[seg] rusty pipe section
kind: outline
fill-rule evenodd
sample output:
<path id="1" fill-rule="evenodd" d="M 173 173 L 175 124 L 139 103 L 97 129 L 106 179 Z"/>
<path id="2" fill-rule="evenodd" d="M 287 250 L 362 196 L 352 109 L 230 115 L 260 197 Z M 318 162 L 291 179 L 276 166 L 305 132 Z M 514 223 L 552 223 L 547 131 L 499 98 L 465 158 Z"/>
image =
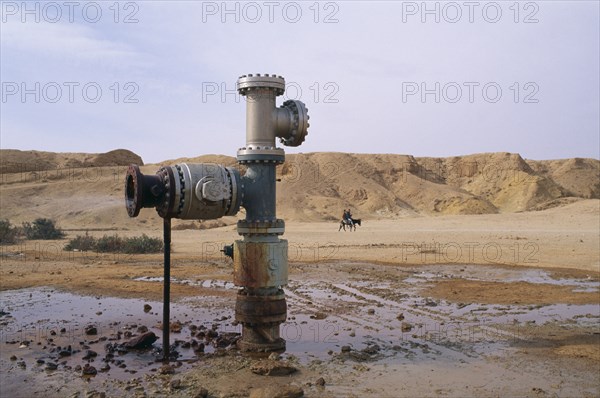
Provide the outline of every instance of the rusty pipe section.
<path id="1" fill-rule="evenodd" d="M 276 139 L 286 146 L 299 146 L 305 139 L 309 126 L 307 109 L 302 102 L 294 100 L 285 101 L 280 107 L 276 107 L 276 98 L 285 92 L 285 81 L 282 76 L 270 75 L 242 75 L 237 82 L 238 93 L 246 97 L 246 145 L 237 151 L 238 164 L 246 166 L 247 171 L 242 177 L 236 169 L 214 164 L 180 164 L 162 167 L 153 175 L 143 175 L 137 165 L 131 165 L 127 171 L 125 183 L 125 198 L 127 211 L 130 217 L 136 217 L 142 208 L 155 208 L 162 218 L 201 219 L 213 219 L 236 214 L 242 205 L 246 210 L 246 218 L 237 222 L 237 233 L 244 237 L 222 251 L 234 259 L 234 283 L 240 287 L 236 301 L 235 318 L 242 326 L 242 336 L 238 343 L 240 350 L 250 352 L 285 351 L 285 340 L 280 337 L 280 326 L 287 318 L 287 307 L 283 288 L 288 284 L 288 245 L 286 240 L 278 238 L 284 233 L 284 221 L 276 217 L 276 167 L 285 161 L 284 149 L 276 147 Z"/>
<path id="2" fill-rule="evenodd" d="M 246 209 L 246 218 L 238 222 L 237 231 L 244 238 L 233 243 L 234 283 L 241 288 L 237 295 L 235 318 L 242 326 L 242 336 L 237 345 L 243 351 L 264 352 L 285 350 L 285 341 L 280 335 L 280 325 L 287 319 L 287 308 L 283 288 L 288 282 L 288 241 L 279 238 L 285 231 L 284 221 L 276 217 L 276 166 L 285 162 L 284 150 L 276 147 L 275 141 L 277 137 L 284 145 L 299 146 L 307 136 L 308 116 L 306 107 L 299 101 L 285 101 L 281 107 L 276 108 L 276 97 L 284 94 L 285 82 L 281 75 L 241 75 L 237 83 L 238 92 L 246 98 L 246 145 L 238 150 L 237 157 L 239 163 L 247 166 L 247 171 L 242 178 L 243 194 L 242 206 Z"/>

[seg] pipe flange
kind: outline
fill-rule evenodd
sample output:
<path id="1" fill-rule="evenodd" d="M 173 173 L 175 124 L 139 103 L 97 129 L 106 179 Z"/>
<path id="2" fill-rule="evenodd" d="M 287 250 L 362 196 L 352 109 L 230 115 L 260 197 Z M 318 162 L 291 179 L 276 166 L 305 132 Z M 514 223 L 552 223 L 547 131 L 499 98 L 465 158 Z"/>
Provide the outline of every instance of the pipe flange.
<path id="1" fill-rule="evenodd" d="M 237 159 L 240 164 L 259 163 L 271 163 L 280 164 L 285 161 L 285 153 L 283 149 L 274 147 L 264 146 L 250 146 L 241 148 L 237 152 Z"/>
<path id="2" fill-rule="evenodd" d="M 177 207 L 174 206 L 174 210 L 176 211 L 176 216 L 180 215 L 184 207 L 185 203 L 185 195 L 186 187 L 184 173 L 182 167 L 179 165 L 175 165 L 175 168 L 178 174 L 174 177 L 179 180 L 180 192 L 179 191 L 180 197 L 179 202 Z"/>
<path id="3" fill-rule="evenodd" d="M 250 91 L 254 89 L 272 89 L 277 97 L 285 92 L 285 79 L 281 76 L 265 74 L 249 74 L 240 76 L 237 82 L 237 89 L 239 93 L 244 96 Z"/>
<path id="4" fill-rule="evenodd" d="M 237 230 L 238 234 L 242 235 L 255 234 L 266 234 L 283 235 L 285 230 L 285 223 L 283 219 L 278 219 L 273 221 L 254 221 L 250 222 L 246 220 L 239 220 L 237 224 Z"/>
<path id="5" fill-rule="evenodd" d="M 308 110 L 302 102 L 297 100 L 289 100 L 284 102 L 281 108 L 285 108 L 289 110 L 292 117 L 290 125 L 290 129 L 287 135 L 280 138 L 280 142 L 285 145 L 295 147 L 300 145 L 304 142 L 307 135 L 308 135 L 309 119 Z"/>

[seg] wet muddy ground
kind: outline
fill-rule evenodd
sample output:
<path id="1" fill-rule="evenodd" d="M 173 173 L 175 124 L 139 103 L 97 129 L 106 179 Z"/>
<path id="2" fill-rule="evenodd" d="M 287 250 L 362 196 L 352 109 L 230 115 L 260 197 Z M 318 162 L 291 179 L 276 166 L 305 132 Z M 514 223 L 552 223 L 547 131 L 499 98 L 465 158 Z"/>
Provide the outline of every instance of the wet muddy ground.
<path id="1" fill-rule="evenodd" d="M 300 394 L 316 397 L 477 396 L 600 396 L 600 282 L 596 275 L 568 275 L 542 269 L 469 265 L 396 266 L 356 263 L 293 264 L 290 284 L 286 289 L 288 320 L 282 327 L 282 335 L 287 341 L 287 350 L 280 358 L 283 364 L 298 370 L 287 376 L 265 376 L 254 374 L 253 368 L 270 360 L 240 356 L 234 345 L 241 326 L 235 324 L 233 313 L 236 289 L 230 281 L 230 271 L 221 267 L 210 273 L 175 278 L 173 284 L 202 288 L 202 295 L 179 298 L 172 304 L 171 341 L 177 356 L 167 368 L 160 360 L 162 305 L 159 301 L 115 297 L 80 295 L 48 286 L 0 291 L 0 390 L 2 397 L 61 396 L 148 396 L 217 397 L 274 396 L 263 388 L 274 388 L 277 393 Z M 150 348 L 129 350 L 122 344 L 149 331 L 159 337 Z M 151 287 L 163 283 L 160 277 L 129 272 L 129 285 Z"/>

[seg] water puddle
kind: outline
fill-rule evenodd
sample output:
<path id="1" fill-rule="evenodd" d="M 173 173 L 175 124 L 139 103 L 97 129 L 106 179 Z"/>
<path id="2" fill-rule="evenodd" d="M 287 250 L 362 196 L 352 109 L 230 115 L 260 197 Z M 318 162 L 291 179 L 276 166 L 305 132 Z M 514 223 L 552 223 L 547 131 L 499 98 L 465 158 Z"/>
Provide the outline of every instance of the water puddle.
<path id="1" fill-rule="evenodd" d="M 210 279 L 205 280 L 199 279 L 195 280 L 185 279 L 179 279 L 171 277 L 171 283 L 193 286 L 197 286 L 206 288 L 225 289 L 235 289 L 236 287 L 232 282 L 220 280 Z M 153 277 L 143 276 L 134 278 L 133 279 L 134 281 L 143 282 L 158 282 L 162 283 L 164 279 L 163 277 Z"/>
<path id="2" fill-rule="evenodd" d="M 546 271 L 490 268 L 470 266 L 431 266 L 404 270 L 396 277 L 384 279 L 380 274 L 337 274 L 326 280 L 308 277 L 291 281 L 286 290 L 289 320 L 281 326 L 281 335 L 287 342 L 286 358 L 296 357 L 303 364 L 329 361 L 374 362 L 382 364 L 414 363 L 439 359 L 459 362 L 508 349 L 514 341 L 532 339 L 532 328 L 550 321 L 579 326 L 597 326 L 600 321 L 600 307 L 596 305 L 570 305 L 558 304 L 542 306 L 459 304 L 430 299 L 419 294 L 424 283 L 433 279 L 461 277 L 467 279 L 561 284 L 580 289 L 598 289 L 598 281 L 553 279 Z M 4 393 L 9 395 L 23 387 L 22 375 L 32 383 L 55 381 L 58 388 L 74 379 L 81 381 L 84 365 L 93 366 L 98 373 L 85 382 L 94 384 L 126 381 L 138 377 L 152 389 L 152 376 L 161 373 L 162 303 L 148 300 L 82 296 L 46 288 L 33 288 L 0 292 L 0 381 Z M 178 353 L 174 365 L 183 371 L 213 356 L 235 351 L 235 342 L 242 328 L 234 320 L 235 297 L 204 296 L 190 297 L 173 302 L 171 308 L 172 348 Z M 211 289 L 237 289 L 230 281 L 201 277 L 186 279 L 173 279 L 173 283 L 181 283 Z M 149 331 L 159 337 L 149 349 L 121 349 L 123 343 Z M 136 277 L 138 283 L 162 283 L 162 278 Z M 373 266 L 367 272 L 378 272 Z"/>
<path id="3" fill-rule="evenodd" d="M 553 277 L 551 272 L 543 269 L 527 269 L 509 268 L 475 265 L 434 265 L 430 266 L 422 266 L 403 281 L 407 283 L 414 284 L 424 283 L 434 280 L 456 278 L 477 281 L 500 282 L 504 283 L 525 282 L 535 284 L 547 284 L 559 286 L 572 286 L 574 292 L 593 292 L 600 291 L 600 281 L 594 280 L 590 277 L 586 279 L 563 278 L 559 279 Z"/>

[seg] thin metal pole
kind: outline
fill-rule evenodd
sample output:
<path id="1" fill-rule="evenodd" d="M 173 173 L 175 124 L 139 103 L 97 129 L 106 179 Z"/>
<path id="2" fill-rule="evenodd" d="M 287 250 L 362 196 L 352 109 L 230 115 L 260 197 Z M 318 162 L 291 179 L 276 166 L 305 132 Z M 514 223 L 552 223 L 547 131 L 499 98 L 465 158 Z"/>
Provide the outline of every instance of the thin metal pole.
<path id="1" fill-rule="evenodd" d="M 170 321 L 170 257 L 171 235 L 171 218 L 164 218 L 163 229 L 164 251 L 164 267 L 163 290 L 163 355 L 164 353 L 163 360 L 167 362 L 169 361 L 170 354 L 169 345 Z"/>

